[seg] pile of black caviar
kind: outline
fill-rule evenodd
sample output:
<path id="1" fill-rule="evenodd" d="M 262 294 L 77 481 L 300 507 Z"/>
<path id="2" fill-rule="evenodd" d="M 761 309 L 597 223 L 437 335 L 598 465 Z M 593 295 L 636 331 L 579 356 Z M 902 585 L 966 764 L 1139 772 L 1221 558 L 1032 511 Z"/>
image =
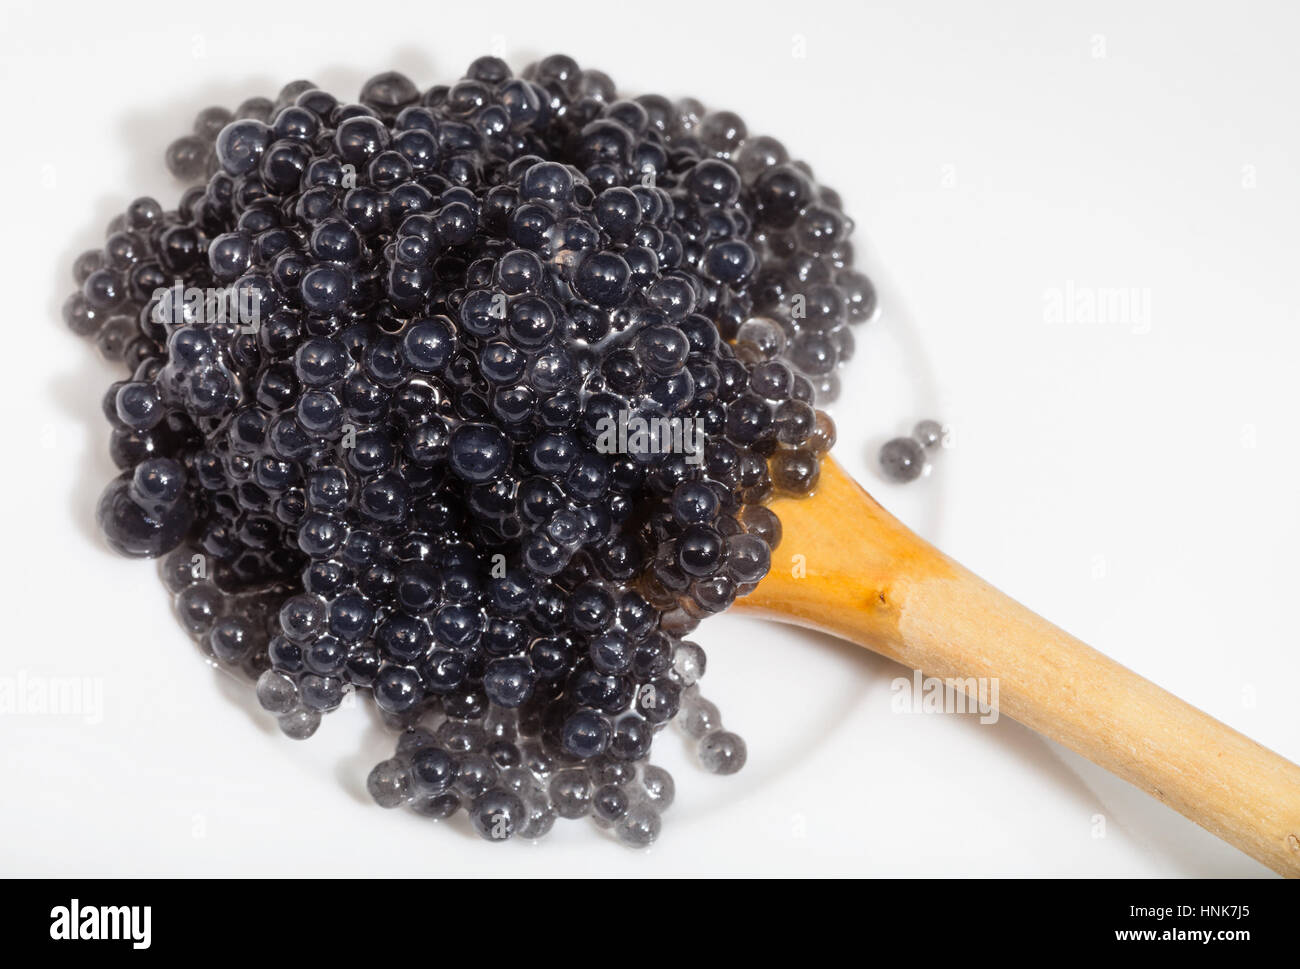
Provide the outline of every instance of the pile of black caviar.
<path id="1" fill-rule="evenodd" d="M 555 54 L 514 77 L 500 58 L 478 58 L 461 81 L 422 92 L 397 72 L 378 75 L 348 104 L 303 80 L 229 110 L 208 107 L 166 153 L 170 170 L 193 184 L 173 211 L 142 197 L 111 223 L 104 247 L 79 257 L 65 321 L 129 371 L 104 398 L 118 476 L 103 493 L 97 515 L 110 545 L 128 556 L 159 556 L 182 623 L 216 661 L 255 678 L 258 699 L 290 737 L 305 738 L 353 694 L 367 694 L 399 737 L 395 755 L 373 770 L 367 784 L 378 803 L 443 818 L 462 810 L 488 840 L 545 835 L 557 818 L 589 817 L 633 846 L 652 843 L 674 791 L 672 777 L 647 761 L 656 732 L 676 720 L 710 771 L 731 774 L 745 763 L 745 746 L 698 691 L 705 653 L 683 637 L 763 579 L 782 531 L 766 500 L 811 492 L 835 427 L 818 406 L 837 394 L 836 367 L 853 354 L 850 326 L 874 315 L 871 282 L 854 268 L 841 201 L 773 138 L 749 135 L 738 115 L 653 95 L 620 100 L 609 77 Z"/>

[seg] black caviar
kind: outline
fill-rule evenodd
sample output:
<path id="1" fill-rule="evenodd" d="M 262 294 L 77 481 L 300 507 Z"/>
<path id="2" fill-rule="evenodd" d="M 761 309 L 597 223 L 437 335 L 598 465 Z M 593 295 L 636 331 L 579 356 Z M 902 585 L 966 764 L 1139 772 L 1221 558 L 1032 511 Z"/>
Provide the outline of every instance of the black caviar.
<path id="1" fill-rule="evenodd" d="M 837 395 L 836 367 L 854 352 L 850 326 L 874 315 L 875 291 L 852 266 L 851 227 L 837 197 L 772 138 L 750 136 L 739 116 L 653 95 L 620 100 L 609 77 L 555 54 L 514 77 L 501 59 L 479 58 L 459 82 L 422 92 L 400 73 L 379 74 L 348 104 L 302 80 L 230 111 L 209 107 L 165 155 L 172 173 L 195 184 L 172 212 L 141 198 L 111 224 L 104 248 L 79 257 L 65 321 L 129 371 L 105 396 L 112 456 L 122 472 L 101 497 L 98 517 L 111 546 L 129 556 L 159 556 L 182 623 L 219 661 L 256 677 L 258 698 L 290 737 L 307 737 L 353 691 L 366 691 L 400 736 L 394 757 L 375 767 L 368 784 L 378 803 L 443 818 L 463 809 L 488 839 L 544 835 L 556 818 L 589 816 L 634 846 L 653 842 L 674 788 L 668 773 L 646 762 L 655 733 L 676 718 L 714 772 L 731 773 L 745 762 L 745 746 L 697 691 L 705 654 L 683 635 L 754 588 L 768 570 L 781 525 L 763 503 L 775 494 L 809 494 L 835 427 L 816 406 Z"/>

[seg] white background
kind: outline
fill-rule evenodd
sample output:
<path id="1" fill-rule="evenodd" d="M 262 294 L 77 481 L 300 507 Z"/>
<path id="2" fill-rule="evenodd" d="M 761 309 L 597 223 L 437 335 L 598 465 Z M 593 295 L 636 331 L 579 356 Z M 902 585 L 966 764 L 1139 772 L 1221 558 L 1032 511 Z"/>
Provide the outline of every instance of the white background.
<path id="1" fill-rule="evenodd" d="M 59 322 L 72 259 L 134 195 L 176 199 L 161 152 L 205 104 L 232 104 L 303 75 L 347 97 L 379 69 L 402 68 L 422 87 L 455 79 L 477 53 L 503 52 L 515 68 L 556 49 L 611 73 L 624 91 L 690 95 L 742 113 L 753 131 L 775 134 L 841 193 L 857 221 L 860 262 L 880 278 L 886 312 L 863 331 L 840 406 L 840 460 L 891 509 L 977 572 L 1082 638 L 1292 760 L 1300 758 L 1296 473 L 1300 140 L 1295 118 L 1297 12 L 1283 3 L 1027 3 L 547 5 L 411 3 L 391 26 L 362 3 L 260 4 L 220 17 L 201 6 L 80 4 L 68 10 L 33 0 L 5 3 L 0 62 L 8 102 L 0 170 L 6 334 L 1 678 L 91 677 L 103 686 L 103 719 L 0 714 L 2 872 L 476 872 L 1264 875 L 1264 869 L 1143 795 L 1013 723 L 890 713 L 889 682 L 903 670 L 865 651 L 796 630 L 725 616 L 699 631 L 712 663 L 703 687 L 750 745 L 751 763 L 737 778 L 714 778 L 691 766 L 673 735 L 658 744 L 680 790 L 658 845 L 638 855 L 572 822 L 538 845 L 485 846 L 463 830 L 367 804 L 361 782 L 391 743 L 359 708 L 334 715 L 310 743 L 295 745 L 265 727 L 243 686 L 209 669 L 175 624 L 151 566 L 114 558 L 94 533 L 93 500 L 112 475 L 98 400 L 115 373 Z M 925 481 L 892 487 L 876 475 L 871 458 L 883 439 L 930 415 L 950 423 L 955 437 Z M 1067 289 L 1131 288 L 1150 301 L 1150 320 L 1053 323 L 1046 301 Z"/>

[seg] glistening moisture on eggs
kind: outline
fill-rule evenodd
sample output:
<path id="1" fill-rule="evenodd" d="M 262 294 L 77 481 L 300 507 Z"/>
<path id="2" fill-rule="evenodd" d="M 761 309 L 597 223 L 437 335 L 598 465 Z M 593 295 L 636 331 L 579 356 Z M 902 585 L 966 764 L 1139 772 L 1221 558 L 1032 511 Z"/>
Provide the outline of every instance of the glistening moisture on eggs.
<path id="1" fill-rule="evenodd" d="M 555 54 L 514 75 L 499 58 L 478 58 L 460 81 L 423 90 L 393 71 L 373 77 L 352 104 L 301 80 L 230 110 L 208 107 L 165 154 L 170 171 L 190 184 L 174 209 L 141 197 L 110 225 L 103 248 L 79 256 L 64 320 L 127 372 L 104 397 L 112 459 L 122 471 L 101 496 L 97 516 L 110 546 L 129 556 L 158 556 L 181 623 L 218 664 L 253 681 L 260 704 L 290 738 L 309 738 L 350 693 L 368 698 L 396 736 L 394 754 L 371 770 L 366 784 L 378 804 L 438 819 L 462 815 L 486 840 L 541 837 L 560 819 L 586 819 L 630 846 L 653 843 L 675 792 L 674 778 L 650 760 L 655 736 L 675 723 L 708 771 L 728 775 L 745 765 L 747 747 L 700 691 L 706 653 L 690 636 L 701 621 L 752 591 L 767 572 L 782 529 L 768 499 L 811 494 L 836 430 L 824 411 L 855 348 L 852 327 L 873 317 L 876 293 L 854 262 L 841 200 L 772 137 L 750 134 L 740 116 L 690 99 L 620 98 L 608 76 Z"/>
<path id="2" fill-rule="evenodd" d="M 682 454 L 688 464 L 699 465 L 703 458 L 704 421 L 701 417 L 646 416 L 621 408 L 616 415 L 603 415 L 596 421 L 594 446 L 598 453 L 631 455 Z M 155 307 L 182 306 L 187 319 L 198 319 L 211 308 L 213 319 L 225 319 L 239 332 L 257 334 L 261 323 L 260 291 L 252 287 L 234 287 L 201 289 L 191 286 L 186 289 L 178 279 L 171 289 L 156 289 L 150 298 Z M 355 443 L 355 428 L 344 423 L 340 447 L 352 447 Z M 498 319 L 505 319 L 504 301 L 500 301 L 501 310 L 496 313 Z"/>

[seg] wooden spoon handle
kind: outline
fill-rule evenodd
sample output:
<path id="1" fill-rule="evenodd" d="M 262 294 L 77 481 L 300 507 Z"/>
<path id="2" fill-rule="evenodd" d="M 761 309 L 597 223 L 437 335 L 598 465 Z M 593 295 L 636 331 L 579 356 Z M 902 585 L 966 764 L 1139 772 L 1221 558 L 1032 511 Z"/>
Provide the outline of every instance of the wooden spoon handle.
<path id="1" fill-rule="evenodd" d="M 891 516 L 828 456 L 813 497 L 773 501 L 785 536 L 774 555 L 771 572 L 750 595 L 737 601 L 740 610 L 825 631 L 867 647 L 927 675 L 960 681 L 975 677 L 997 682 L 998 710 L 1057 741 L 1135 785 L 1281 874 L 1300 877 L 1300 768 L 1080 642 L 1001 593 L 929 545 Z"/>

